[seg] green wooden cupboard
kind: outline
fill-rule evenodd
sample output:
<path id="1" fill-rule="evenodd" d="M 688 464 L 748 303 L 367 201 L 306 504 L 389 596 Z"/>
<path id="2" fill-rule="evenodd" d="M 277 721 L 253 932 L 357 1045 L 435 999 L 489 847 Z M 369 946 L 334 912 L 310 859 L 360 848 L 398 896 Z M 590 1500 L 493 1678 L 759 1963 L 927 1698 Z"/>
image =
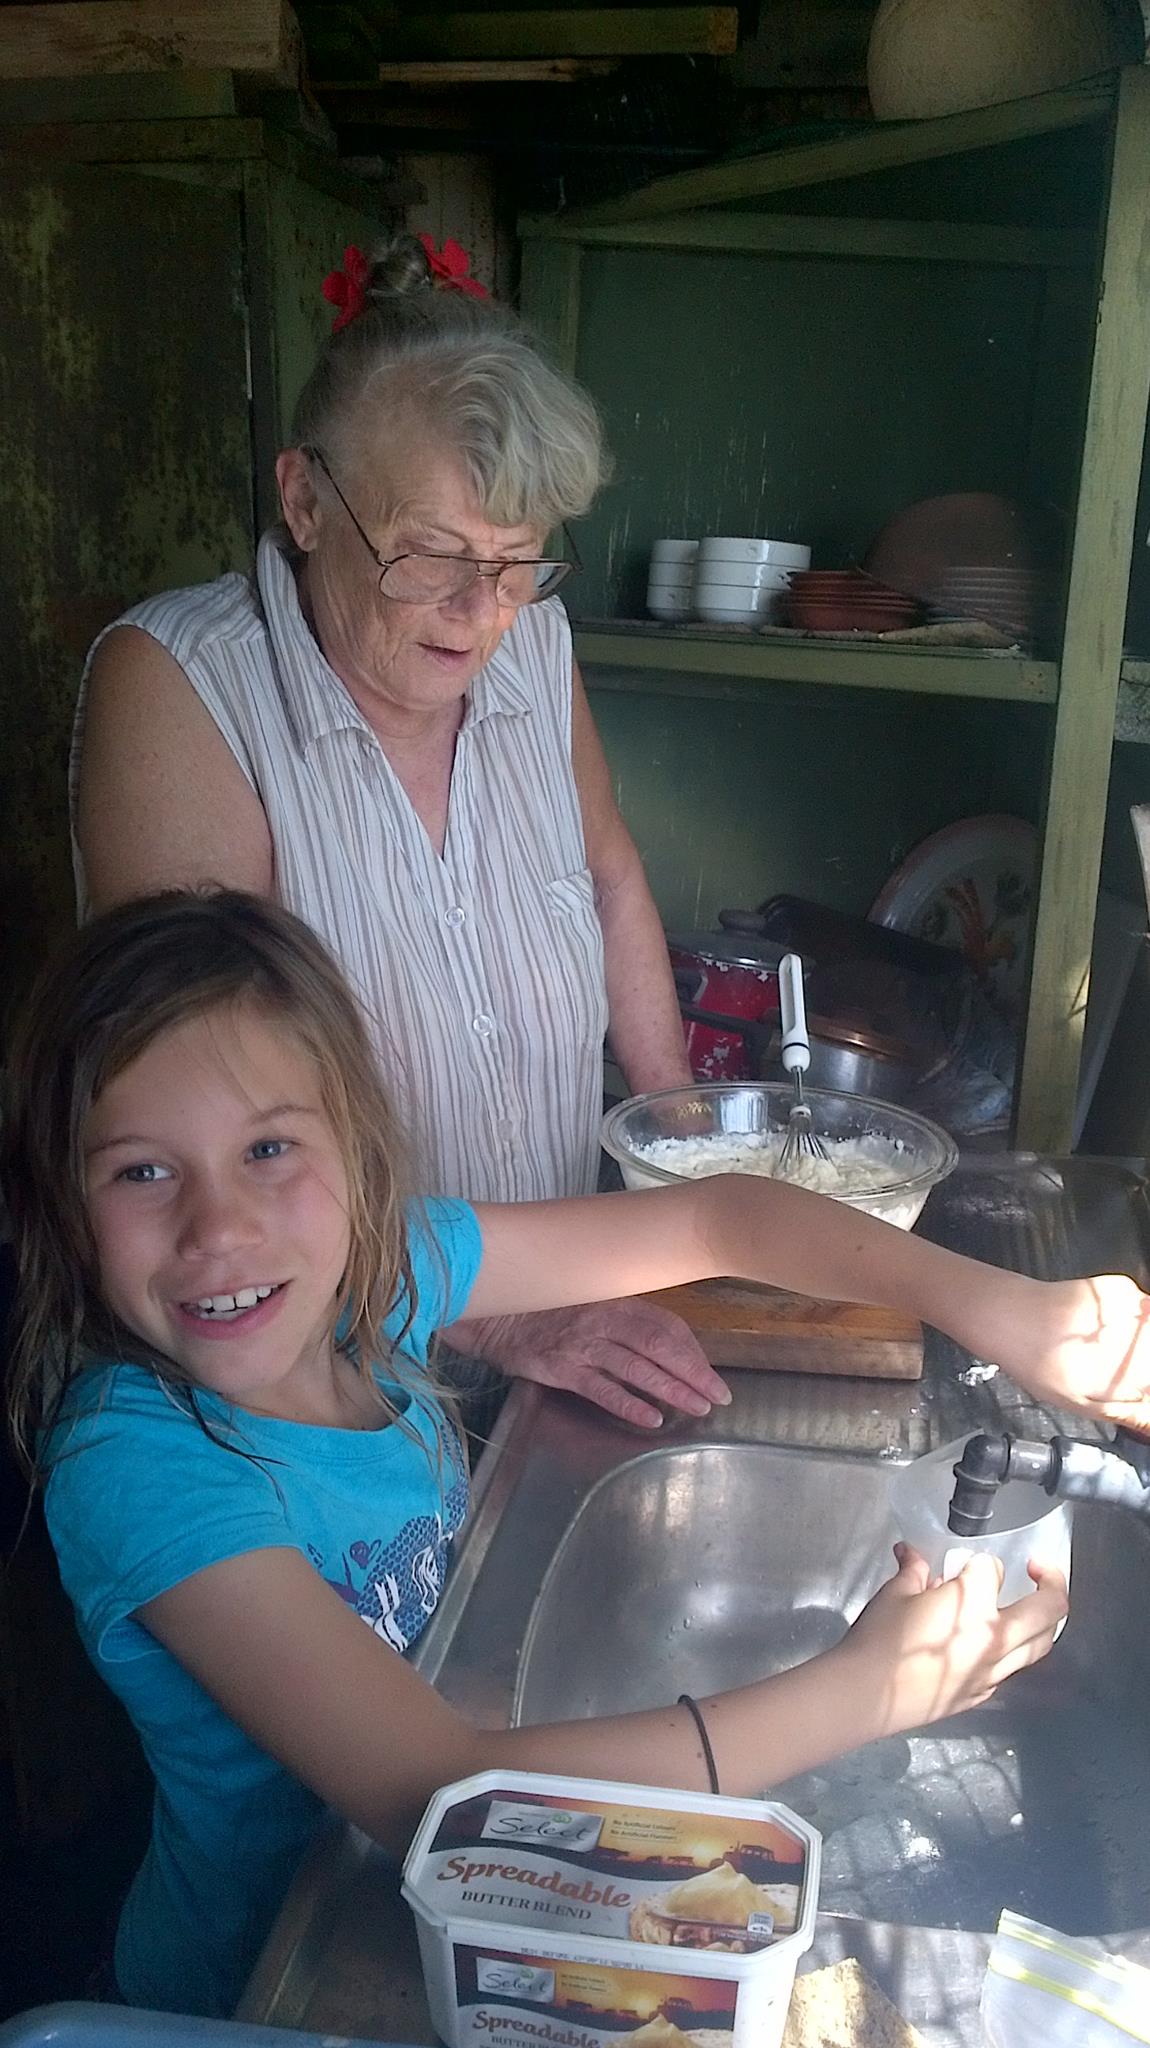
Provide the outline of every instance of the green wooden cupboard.
<path id="1" fill-rule="evenodd" d="M 231 81 L 177 79 L 154 87 L 169 116 L 141 122 L 83 118 L 79 91 L 59 89 L 30 126 L 29 95 L 0 86 L 0 568 L 0 791 L 4 868 L 0 897 L 0 1013 L 17 996 L 74 913 L 65 788 L 73 710 L 84 654 L 99 629 L 140 596 L 248 565 L 256 532 L 274 506 L 272 462 L 298 389 L 332 316 L 320 286 L 348 240 L 371 240 L 392 217 L 389 198 L 266 122 L 229 113 Z M 147 1774 L 124 1718 L 83 1659 L 41 1528 L 34 1523 L 7 1567 L 0 1602 L 0 1760 L 10 1767 L 17 1805 L 11 1840 L 109 1840 L 76 1887 L 85 1907 L 80 1946 L 129 1874 L 133 1842 L 125 1815 L 146 1824 Z"/>
<path id="2" fill-rule="evenodd" d="M 784 887 L 863 910 L 894 862 L 927 831 L 972 811 L 1011 810 L 1030 817 L 1043 834 L 1015 1135 L 1024 1147 L 1069 1150 L 1097 895 L 1150 367 L 1150 74 L 1139 68 L 1074 89 L 941 120 L 892 125 L 679 173 L 606 205 L 522 221 L 524 309 L 601 402 L 618 469 L 582 534 L 576 642 L 621 791 L 669 924 L 713 923 L 718 892 L 754 898 Z M 646 551 L 659 533 L 762 532 L 813 541 L 818 561 L 858 560 L 889 514 L 915 498 L 956 490 L 993 490 L 1047 505 L 1063 517 L 1066 542 L 1058 637 L 1039 656 L 761 635 L 641 624 Z"/>
<path id="3" fill-rule="evenodd" d="M 0 295 L 6 314 L 0 361 L 0 605 L 6 644 L 0 671 L 0 813 L 4 821 L 5 875 L 0 897 L 0 1005 L 15 995 L 73 913 L 64 772 L 76 690 L 85 651 L 99 628 L 144 595 L 247 565 L 257 531 L 275 509 L 273 464 L 299 387 L 332 318 L 320 285 L 348 241 L 372 240 L 393 217 L 387 195 L 350 177 L 328 156 L 263 120 L 228 113 L 230 81 L 200 82 L 210 110 L 188 117 L 188 84 L 166 119 L 20 122 L 11 87 L 0 94 Z"/>

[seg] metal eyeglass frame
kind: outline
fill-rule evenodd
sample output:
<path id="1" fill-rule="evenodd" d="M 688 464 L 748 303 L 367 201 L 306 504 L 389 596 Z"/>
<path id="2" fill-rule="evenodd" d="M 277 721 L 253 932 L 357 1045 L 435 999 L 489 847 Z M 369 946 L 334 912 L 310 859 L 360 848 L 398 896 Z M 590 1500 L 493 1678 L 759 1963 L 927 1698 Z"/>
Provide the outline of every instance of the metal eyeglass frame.
<path id="1" fill-rule="evenodd" d="M 550 557 L 486 559 L 431 550 L 410 550 L 388 559 L 380 554 L 349 504 L 334 476 L 322 451 L 313 444 L 304 444 L 299 451 L 308 459 L 314 459 L 330 484 L 358 534 L 380 571 L 380 594 L 395 602 L 417 605 L 447 603 L 464 594 L 478 579 L 494 580 L 497 601 L 510 602 L 500 595 L 500 582 L 506 569 L 522 567 L 540 568 L 546 566 L 555 571 L 552 579 L 528 599 L 518 601 L 519 605 L 538 602 L 554 594 L 569 574 L 579 572 L 583 566 L 573 537 L 565 525 L 562 529 L 571 553 L 571 560 Z M 400 598 L 383 589 L 383 581 L 390 569 L 403 561 L 421 559 L 467 564 L 474 572 L 470 581 L 446 598 Z"/>

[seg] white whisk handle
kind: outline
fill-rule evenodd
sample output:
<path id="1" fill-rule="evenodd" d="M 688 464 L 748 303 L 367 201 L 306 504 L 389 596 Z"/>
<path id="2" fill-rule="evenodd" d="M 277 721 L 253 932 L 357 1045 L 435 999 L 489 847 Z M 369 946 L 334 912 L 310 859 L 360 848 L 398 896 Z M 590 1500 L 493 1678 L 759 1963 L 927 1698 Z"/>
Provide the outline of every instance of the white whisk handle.
<path id="1" fill-rule="evenodd" d="M 806 1020 L 802 961 L 798 955 L 789 952 L 780 960 L 778 969 L 781 1033 L 781 1062 L 786 1072 L 806 1072 L 810 1063 L 810 1048 Z"/>

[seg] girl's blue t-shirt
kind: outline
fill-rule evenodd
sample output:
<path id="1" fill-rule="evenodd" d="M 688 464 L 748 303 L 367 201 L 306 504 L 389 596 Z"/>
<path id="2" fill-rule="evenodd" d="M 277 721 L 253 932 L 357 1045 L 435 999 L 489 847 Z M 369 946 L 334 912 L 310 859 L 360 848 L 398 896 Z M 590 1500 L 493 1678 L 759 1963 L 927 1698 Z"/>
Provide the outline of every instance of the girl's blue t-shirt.
<path id="1" fill-rule="evenodd" d="M 384 1642 L 400 1654 L 418 1637 L 438 1603 L 450 1544 L 467 1511 L 467 1477 L 462 1448 L 429 1386 L 423 1395 L 382 1382 L 409 1427 L 347 1432 L 257 1416 L 201 1395 L 201 1412 L 235 1450 L 214 1443 L 175 1395 L 142 1366 L 97 1362 L 79 1378 L 48 1448 L 47 1519 L 87 1653 L 134 1721 L 156 1781 L 151 1843 L 123 1908 L 116 1948 L 116 1979 L 129 2004 L 221 2017 L 232 2011 L 322 1811 L 320 1799 L 256 1746 L 133 1615 L 141 1606 L 211 1564 L 265 1547 L 295 1547 Z M 480 1226 L 469 1204 L 443 1200 L 419 1204 L 409 1215 L 409 1246 L 419 1305 L 402 1350 L 424 1367 L 433 1332 L 462 1315 L 481 1260 Z M 393 1338 L 404 1318 L 398 1307 L 386 1325 Z"/>

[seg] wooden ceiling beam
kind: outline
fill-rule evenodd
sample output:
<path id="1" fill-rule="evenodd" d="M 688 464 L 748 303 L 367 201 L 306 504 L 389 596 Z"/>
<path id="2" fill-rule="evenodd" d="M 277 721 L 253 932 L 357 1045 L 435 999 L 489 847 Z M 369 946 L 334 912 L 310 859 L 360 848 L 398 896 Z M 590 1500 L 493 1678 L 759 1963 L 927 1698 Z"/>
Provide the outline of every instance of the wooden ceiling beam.
<path id="1" fill-rule="evenodd" d="M 717 57 L 733 54 L 738 44 L 738 9 L 730 5 L 676 5 L 577 9 L 456 12 L 390 15 L 381 26 L 381 41 L 386 47 L 387 61 L 442 59 L 454 62 L 538 58 L 602 58 L 696 54 Z"/>
<path id="2" fill-rule="evenodd" d="M 285 0 L 231 0 L 225 9 L 215 0 L 52 0 L 52 4 L 0 5 L 0 77 L 7 81 L 76 77 L 109 73 L 166 71 L 183 67 L 203 71 L 221 70 L 257 76 L 281 86 L 294 87 L 300 76 L 301 42 L 295 17 Z"/>
<path id="3" fill-rule="evenodd" d="M 471 87 L 574 82 L 582 79 L 610 75 L 617 67 L 617 60 L 567 57 L 461 61 L 422 60 L 381 63 L 378 68 L 379 81 L 382 86 L 403 86 L 418 90 L 451 90 Z M 340 86 L 322 84 L 316 89 L 338 93 Z"/>

